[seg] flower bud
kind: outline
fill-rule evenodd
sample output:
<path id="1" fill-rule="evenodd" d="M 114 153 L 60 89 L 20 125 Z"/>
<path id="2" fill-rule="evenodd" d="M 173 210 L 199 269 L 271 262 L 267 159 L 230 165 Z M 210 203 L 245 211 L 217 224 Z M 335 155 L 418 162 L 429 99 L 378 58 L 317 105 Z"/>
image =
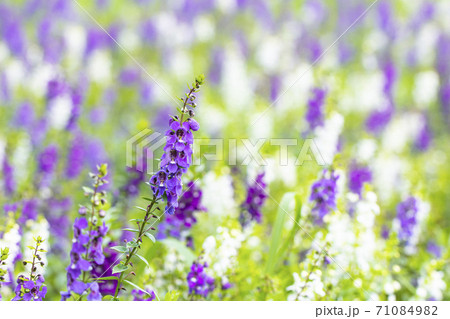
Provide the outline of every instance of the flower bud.
<path id="1" fill-rule="evenodd" d="M 79 209 L 78 213 L 83 216 L 84 215 L 88 214 L 87 213 L 87 208 L 83 206 L 82 205 Z"/>

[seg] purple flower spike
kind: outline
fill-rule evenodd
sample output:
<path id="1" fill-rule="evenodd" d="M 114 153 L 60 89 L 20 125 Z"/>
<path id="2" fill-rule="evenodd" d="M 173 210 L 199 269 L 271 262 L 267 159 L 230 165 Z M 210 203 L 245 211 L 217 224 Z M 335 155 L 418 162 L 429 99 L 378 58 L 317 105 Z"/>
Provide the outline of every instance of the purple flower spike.
<path id="1" fill-rule="evenodd" d="M 332 210 L 336 209 L 337 183 L 339 176 L 334 173 L 336 172 L 332 171 L 324 171 L 321 179 L 313 184 L 311 194 L 309 200 L 315 204 L 312 209 L 312 213 L 315 219 L 316 223 L 320 225 L 323 224 L 323 220 L 324 216 L 328 214 Z"/>
<path id="2" fill-rule="evenodd" d="M 261 172 L 263 173 L 258 174 L 254 182 L 249 187 L 247 191 L 247 196 L 245 201 L 242 205 L 243 210 L 240 216 L 240 221 L 242 226 L 247 226 L 250 222 L 250 221 L 254 220 L 258 223 L 261 223 L 262 219 L 262 212 L 261 210 L 264 204 L 267 197 L 265 190 L 267 185 L 264 181 L 265 172 Z"/>

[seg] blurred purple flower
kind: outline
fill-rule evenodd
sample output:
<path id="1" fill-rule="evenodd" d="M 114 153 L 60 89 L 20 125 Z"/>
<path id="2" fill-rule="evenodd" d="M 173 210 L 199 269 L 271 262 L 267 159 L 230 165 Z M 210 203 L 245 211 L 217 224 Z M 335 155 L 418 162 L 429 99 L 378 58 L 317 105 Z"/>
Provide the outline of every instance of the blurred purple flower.
<path id="1" fill-rule="evenodd" d="M 431 144 L 432 140 L 432 133 L 430 125 L 427 117 L 424 117 L 424 121 L 423 126 L 419 132 L 419 133 L 414 143 L 414 147 L 418 150 L 422 152 L 428 150 Z"/>
<path id="2" fill-rule="evenodd" d="M 312 97 L 308 101 L 308 107 L 306 115 L 306 119 L 309 125 L 310 131 L 314 130 L 317 126 L 322 126 L 324 121 L 324 106 L 326 95 L 326 91 L 321 88 L 314 88 L 312 91 Z"/>
<path id="3" fill-rule="evenodd" d="M 372 175 L 370 170 L 368 167 L 359 165 L 354 162 L 350 167 L 349 174 L 349 187 L 350 191 L 354 193 L 359 195 L 360 198 L 362 194 L 362 190 L 364 183 L 366 183 L 371 182 L 372 178 Z"/>
<path id="4" fill-rule="evenodd" d="M 119 76 L 120 83 L 123 85 L 130 86 L 134 85 L 135 84 L 139 81 L 140 75 L 140 71 L 134 68 L 126 68 L 122 70 Z"/>
<path id="5" fill-rule="evenodd" d="M 248 186 L 246 199 L 242 205 L 242 211 L 240 216 L 240 220 L 242 227 L 247 225 L 253 220 L 260 224 L 262 220 L 262 208 L 267 198 L 266 191 L 267 184 L 264 181 L 265 172 L 262 172 L 256 176 L 255 182 Z"/>
<path id="6" fill-rule="evenodd" d="M 21 224 L 23 224 L 28 220 L 36 220 L 38 213 L 38 203 L 39 203 L 37 199 L 34 198 L 29 200 L 25 200 L 23 203 L 22 213 L 18 220 Z"/>
<path id="7" fill-rule="evenodd" d="M 437 244 L 433 241 L 429 241 L 427 244 L 427 251 L 432 254 L 437 258 L 440 258 L 442 255 L 442 247 Z"/>
<path id="8" fill-rule="evenodd" d="M 84 152 L 85 150 L 84 139 L 80 132 L 78 132 L 74 136 L 69 148 L 67 156 L 66 167 L 66 178 L 72 179 L 78 177 L 82 170 L 83 169 L 85 153 Z"/>
<path id="9" fill-rule="evenodd" d="M 42 172 L 46 174 L 51 174 L 55 170 L 58 160 L 58 150 L 57 146 L 52 144 L 52 145 L 47 146 L 39 156 L 39 168 L 40 172 Z"/>
<path id="10" fill-rule="evenodd" d="M 147 293 L 142 292 L 144 291 L 133 289 L 135 290 L 132 290 L 131 294 L 133 297 L 133 301 L 153 301 L 156 297 L 154 291 L 147 291 Z"/>
<path id="11" fill-rule="evenodd" d="M 397 205 L 397 217 L 400 223 L 400 228 L 398 234 L 400 240 L 408 241 L 413 234 L 413 230 L 417 222 L 418 204 L 417 199 L 411 196 L 402 202 Z"/>
<path id="12" fill-rule="evenodd" d="M 22 23 L 20 18 L 18 15 L 5 5 L 0 5 L 0 26 L 1 36 L 3 40 L 7 45 L 11 53 L 19 57 L 23 57 L 26 52 L 26 40 L 24 31 L 22 27 Z"/>
<path id="13" fill-rule="evenodd" d="M 31 126 L 35 119 L 35 113 L 33 108 L 30 102 L 23 102 L 17 109 L 14 120 L 15 125 L 19 127 L 28 128 Z"/>
<path id="14" fill-rule="evenodd" d="M 315 222 L 320 225 L 323 223 L 323 218 L 332 210 L 336 209 L 336 200 L 338 188 L 337 187 L 337 181 L 339 177 L 333 170 L 329 171 L 325 170 L 321 179 L 316 182 L 312 185 L 311 194 L 309 199 L 313 204 L 312 213 L 315 219 Z"/>
<path id="15" fill-rule="evenodd" d="M 366 121 L 366 127 L 368 131 L 374 134 L 379 134 L 386 126 L 390 121 L 393 115 L 394 111 L 393 107 L 390 104 L 386 109 L 382 110 L 376 110 L 372 112 L 369 116 Z"/>
<path id="16" fill-rule="evenodd" d="M 14 193 L 16 188 L 16 184 L 14 178 L 14 172 L 13 168 L 9 163 L 7 156 L 5 155 L 4 159 L 3 160 L 3 165 L 2 169 L 3 173 L 3 183 L 4 191 L 6 196 L 10 196 Z"/>
<path id="17" fill-rule="evenodd" d="M 169 236 L 186 241 L 188 236 L 187 237 L 188 231 L 197 221 L 195 213 L 202 211 L 206 211 L 206 208 L 202 206 L 201 202 L 202 196 L 202 190 L 192 181 L 187 184 L 187 190 L 182 195 L 179 200 L 179 204 L 175 211 L 174 215 L 170 215 L 166 216 L 165 220 L 158 225 L 158 239 L 163 239 Z"/>
<path id="18" fill-rule="evenodd" d="M 190 271 L 187 276 L 187 281 L 189 290 L 189 294 L 199 295 L 205 298 L 214 290 L 215 286 L 215 280 L 211 277 L 206 274 L 205 270 L 208 266 L 206 262 L 202 264 L 198 262 L 194 262 L 191 267 Z"/>

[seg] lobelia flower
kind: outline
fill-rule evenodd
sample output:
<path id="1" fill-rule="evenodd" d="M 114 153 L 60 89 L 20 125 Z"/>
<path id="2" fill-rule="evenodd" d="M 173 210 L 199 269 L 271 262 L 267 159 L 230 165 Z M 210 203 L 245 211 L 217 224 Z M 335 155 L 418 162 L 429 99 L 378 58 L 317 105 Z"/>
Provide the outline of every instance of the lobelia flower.
<path id="1" fill-rule="evenodd" d="M 352 163 L 351 167 L 350 165 L 349 176 L 349 185 L 348 185 L 351 192 L 358 194 L 361 199 L 362 194 L 362 190 L 364 183 L 366 183 L 371 182 L 372 178 L 372 176 L 371 172 L 369 168 L 364 166 L 361 166 L 355 163 Z"/>
<path id="2" fill-rule="evenodd" d="M 110 242 L 106 248 L 105 246 L 104 252 L 105 258 L 102 264 L 93 263 L 93 268 L 91 272 L 94 278 L 98 277 L 102 277 L 117 276 L 117 274 L 113 275 L 113 267 L 119 263 L 118 256 L 117 252 L 110 248 L 111 247 L 116 246 L 116 243 Z M 113 295 L 116 289 L 117 281 L 113 280 L 98 283 L 99 287 L 99 291 L 101 295 Z"/>
<path id="3" fill-rule="evenodd" d="M 312 213 L 315 219 L 316 223 L 322 224 L 324 216 L 328 214 L 332 210 L 336 209 L 337 183 L 339 176 L 332 170 L 328 171 L 324 171 L 322 178 L 313 184 L 309 200 L 313 203 Z"/>
<path id="4" fill-rule="evenodd" d="M 308 109 L 305 117 L 309 124 L 310 130 L 314 130 L 318 126 L 322 126 L 324 122 L 324 104 L 326 95 L 326 91 L 321 88 L 314 88 L 312 91 L 312 97 L 308 101 Z"/>
<path id="5" fill-rule="evenodd" d="M 153 301 L 156 297 L 154 291 L 147 291 L 147 293 L 143 292 L 144 291 L 133 289 L 135 290 L 132 290 L 131 294 L 133 297 L 133 301 Z"/>
<path id="6" fill-rule="evenodd" d="M 71 296 L 73 292 L 81 296 L 86 290 L 90 290 L 87 300 L 89 301 L 102 300 L 99 284 L 95 282 L 89 285 L 86 280 L 86 273 L 90 273 L 94 267 L 104 264 L 105 258 L 102 244 L 108 230 L 104 222 L 100 223 L 96 221 L 97 217 L 101 219 L 105 217 L 105 212 L 100 208 L 106 203 L 105 192 L 99 192 L 97 188 L 106 183 L 105 177 L 107 173 L 107 168 L 106 164 L 102 164 L 98 169 L 98 174 L 91 173 L 91 176 L 94 180 L 93 185 L 94 189 L 84 188 L 85 192 L 85 196 L 91 196 L 92 207 L 88 212 L 91 214 L 89 223 L 85 217 L 76 217 L 73 228 L 74 232 L 70 257 L 71 262 L 67 270 L 67 292 L 61 292 L 61 300 L 66 300 Z M 80 206 L 79 213 L 82 216 L 87 215 L 88 209 L 84 206 Z M 82 278 L 79 277 L 83 274 Z"/>
<path id="7" fill-rule="evenodd" d="M 187 242 L 187 245 L 190 246 L 188 233 L 190 228 L 197 222 L 197 220 L 194 213 L 201 211 L 206 211 L 206 208 L 202 206 L 201 202 L 202 196 L 202 190 L 192 181 L 187 184 L 187 189 L 179 200 L 178 206 L 175 210 L 174 215 L 167 216 L 165 220 L 159 224 L 158 229 L 159 229 L 158 236 L 159 239 L 163 239 L 169 236 L 180 239 Z"/>
<path id="8" fill-rule="evenodd" d="M 189 294 L 198 295 L 203 296 L 205 299 L 215 288 L 215 280 L 211 277 L 206 274 L 205 270 L 208 266 L 207 263 L 194 262 L 191 267 L 190 271 L 187 276 L 188 287 L 189 289 Z"/>
<path id="9" fill-rule="evenodd" d="M 187 95 L 184 101 L 183 112 L 180 118 L 176 116 L 169 119 L 169 128 L 165 134 L 167 138 L 166 144 L 164 148 L 164 153 L 161 159 L 160 165 L 160 169 L 150 180 L 151 187 L 153 192 L 156 197 L 161 197 L 165 196 L 166 202 L 165 212 L 171 215 L 174 214 L 175 210 L 178 206 L 178 198 L 182 192 L 182 184 L 181 177 L 187 170 L 192 162 L 192 157 L 193 131 L 199 130 L 199 124 L 193 119 L 194 111 L 186 109 L 188 105 L 195 107 L 195 96 L 194 94 L 203 82 L 204 78 L 201 76 L 196 79 L 193 87 Z M 186 113 L 189 117 L 185 120 L 183 120 Z"/>
<path id="10" fill-rule="evenodd" d="M 243 227 L 248 225 L 250 221 L 254 220 L 258 223 L 261 223 L 262 219 L 262 214 L 261 209 L 264 204 L 267 197 L 265 190 L 267 186 L 264 180 L 265 173 L 263 172 L 258 174 L 256 178 L 252 184 L 248 187 L 246 199 L 242 205 L 243 210 L 240 215 L 240 222 Z"/>
<path id="11" fill-rule="evenodd" d="M 17 285 L 15 291 L 16 296 L 11 301 L 42 301 L 45 296 L 47 292 L 47 287 L 43 285 L 45 280 L 42 275 L 38 275 L 35 280 L 31 280 L 28 278 L 23 276 L 19 276 L 17 280 Z"/>
<path id="12" fill-rule="evenodd" d="M 32 261 L 24 261 L 23 264 L 25 265 L 30 264 L 30 276 L 26 277 L 23 275 L 19 275 L 17 279 L 17 285 L 15 289 L 15 296 L 11 301 L 42 301 L 45 297 L 47 292 L 47 288 L 44 284 L 45 280 L 41 274 L 35 274 L 38 265 L 43 267 L 44 263 L 40 254 L 46 251 L 38 247 L 43 243 L 42 237 L 38 236 L 35 240 L 36 243 L 34 247 L 29 247 L 33 252 L 32 257 L 33 255 Z"/>

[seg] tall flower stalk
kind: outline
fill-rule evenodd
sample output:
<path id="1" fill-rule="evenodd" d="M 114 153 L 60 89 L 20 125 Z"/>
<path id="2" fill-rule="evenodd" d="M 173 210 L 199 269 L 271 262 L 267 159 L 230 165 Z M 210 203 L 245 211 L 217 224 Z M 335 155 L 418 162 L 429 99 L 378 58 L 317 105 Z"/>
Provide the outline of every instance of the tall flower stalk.
<path id="1" fill-rule="evenodd" d="M 9 248 L 7 247 L 0 249 L 0 288 L 1 290 L 2 282 L 6 281 L 5 280 L 5 275 L 7 274 L 7 270 L 1 268 L 2 266 L 6 265 L 6 259 L 8 258 L 9 254 Z M 0 302 L 2 299 L 2 297 L 0 293 Z"/>
<path id="2" fill-rule="evenodd" d="M 145 293 L 150 294 L 145 290 L 138 287 L 127 279 L 132 273 L 125 274 L 131 265 L 132 258 L 136 257 L 148 264 L 148 261 L 142 256 L 137 253 L 145 236 L 155 242 L 154 236 L 150 231 L 155 229 L 152 222 L 149 226 L 149 222 L 153 219 L 158 219 L 162 216 L 155 215 L 155 212 L 161 209 L 156 205 L 162 200 L 166 202 L 164 213 L 173 214 L 178 206 L 178 199 L 182 194 L 182 188 L 183 186 L 181 178 L 192 163 L 192 153 L 193 135 L 192 131 L 196 131 L 200 128 L 198 124 L 194 119 L 195 114 L 194 110 L 196 106 L 195 101 L 197 92 L 204 81 L 204 76 L 201 75 L 197 77 L 184 98 L 180 98 L 183 103 L 182 109 L 178 109 L 179 115 L 171 117 L 169 121 L 169 128 L 166 132 L 167 141 L 164 149 L 164 153 L 161 159 L 159 171 L 151 177 L 149 183 L 153 193 L 151 198 L 144 197 L 149 203 L 146 208 L 137 207 L 146 213 L 143 218 L 131 220 L 136 222 L 137 229 L 126 229 L 137 234 L 137 236 L 123 246 L 115 246 L 113 249 L 125 255 L 125 259 L 113 268 L 113 274 L 120 273 L 116 290 L 113 299 L 117 300 L 120 291 L 124 282 L 125 282 Z"/>
<path id="3" fill-rule="evenodd" d="M 23 261 L 24 265 L 29 264 L 31 268 L 29 278 L 23 275 L 19 275 L 17 279 L 17 285 L 15 291 L 16 296 L 11 301 L 42 301 L 45 297 L 47 292 L 47 288 L 44 284 L 45 280 L 43 276 L 37 273 L 37 267 L 39 266 L 43 267 L 45 263 L 41 261 L 42 258 L 40 254 L 47 252 L 40 247 L 44 240 L 40 237 L 36 237 L 35 240 L 35 246 L 28 246 L 33 252 L 33 257 L 31 261 Z"/>
<path id="4" fill-rule="evenodd" d="M 98 169 L 97 174 L 89 173 L 93 181 L 93 188 L 83 187 L 84 193 L 86 197 L 90 197 L 90 207 L 80 206 L 79 211 L 80 217 L 76 218 L 73 227 L 74 231 L 74 235 L 72 247 L 70 254 L 71 262 L 67 270 L 67 292 L 61 292 L 62 300 L 66 300 L 75 294 L 79 296 L 77 300 L 81 300 L 84 293 L 89 289 L 90 292 L 86 300 L 93 301 L 101 300 L 102 296 L 99 290 L 98 283 L 89 284 L 93 276 L 91 272 L 96 265 L 100 265 L 104 263 L 105 257 L 103 251 L 103 240 L 108 230 L 104 222 L 99 222 L 105 217 L 106 193 L 103 191 L 99 191 L 99 187 L 108 182 L 105 179 L 107 172 L 107 164 L 102 164 Z"/>

